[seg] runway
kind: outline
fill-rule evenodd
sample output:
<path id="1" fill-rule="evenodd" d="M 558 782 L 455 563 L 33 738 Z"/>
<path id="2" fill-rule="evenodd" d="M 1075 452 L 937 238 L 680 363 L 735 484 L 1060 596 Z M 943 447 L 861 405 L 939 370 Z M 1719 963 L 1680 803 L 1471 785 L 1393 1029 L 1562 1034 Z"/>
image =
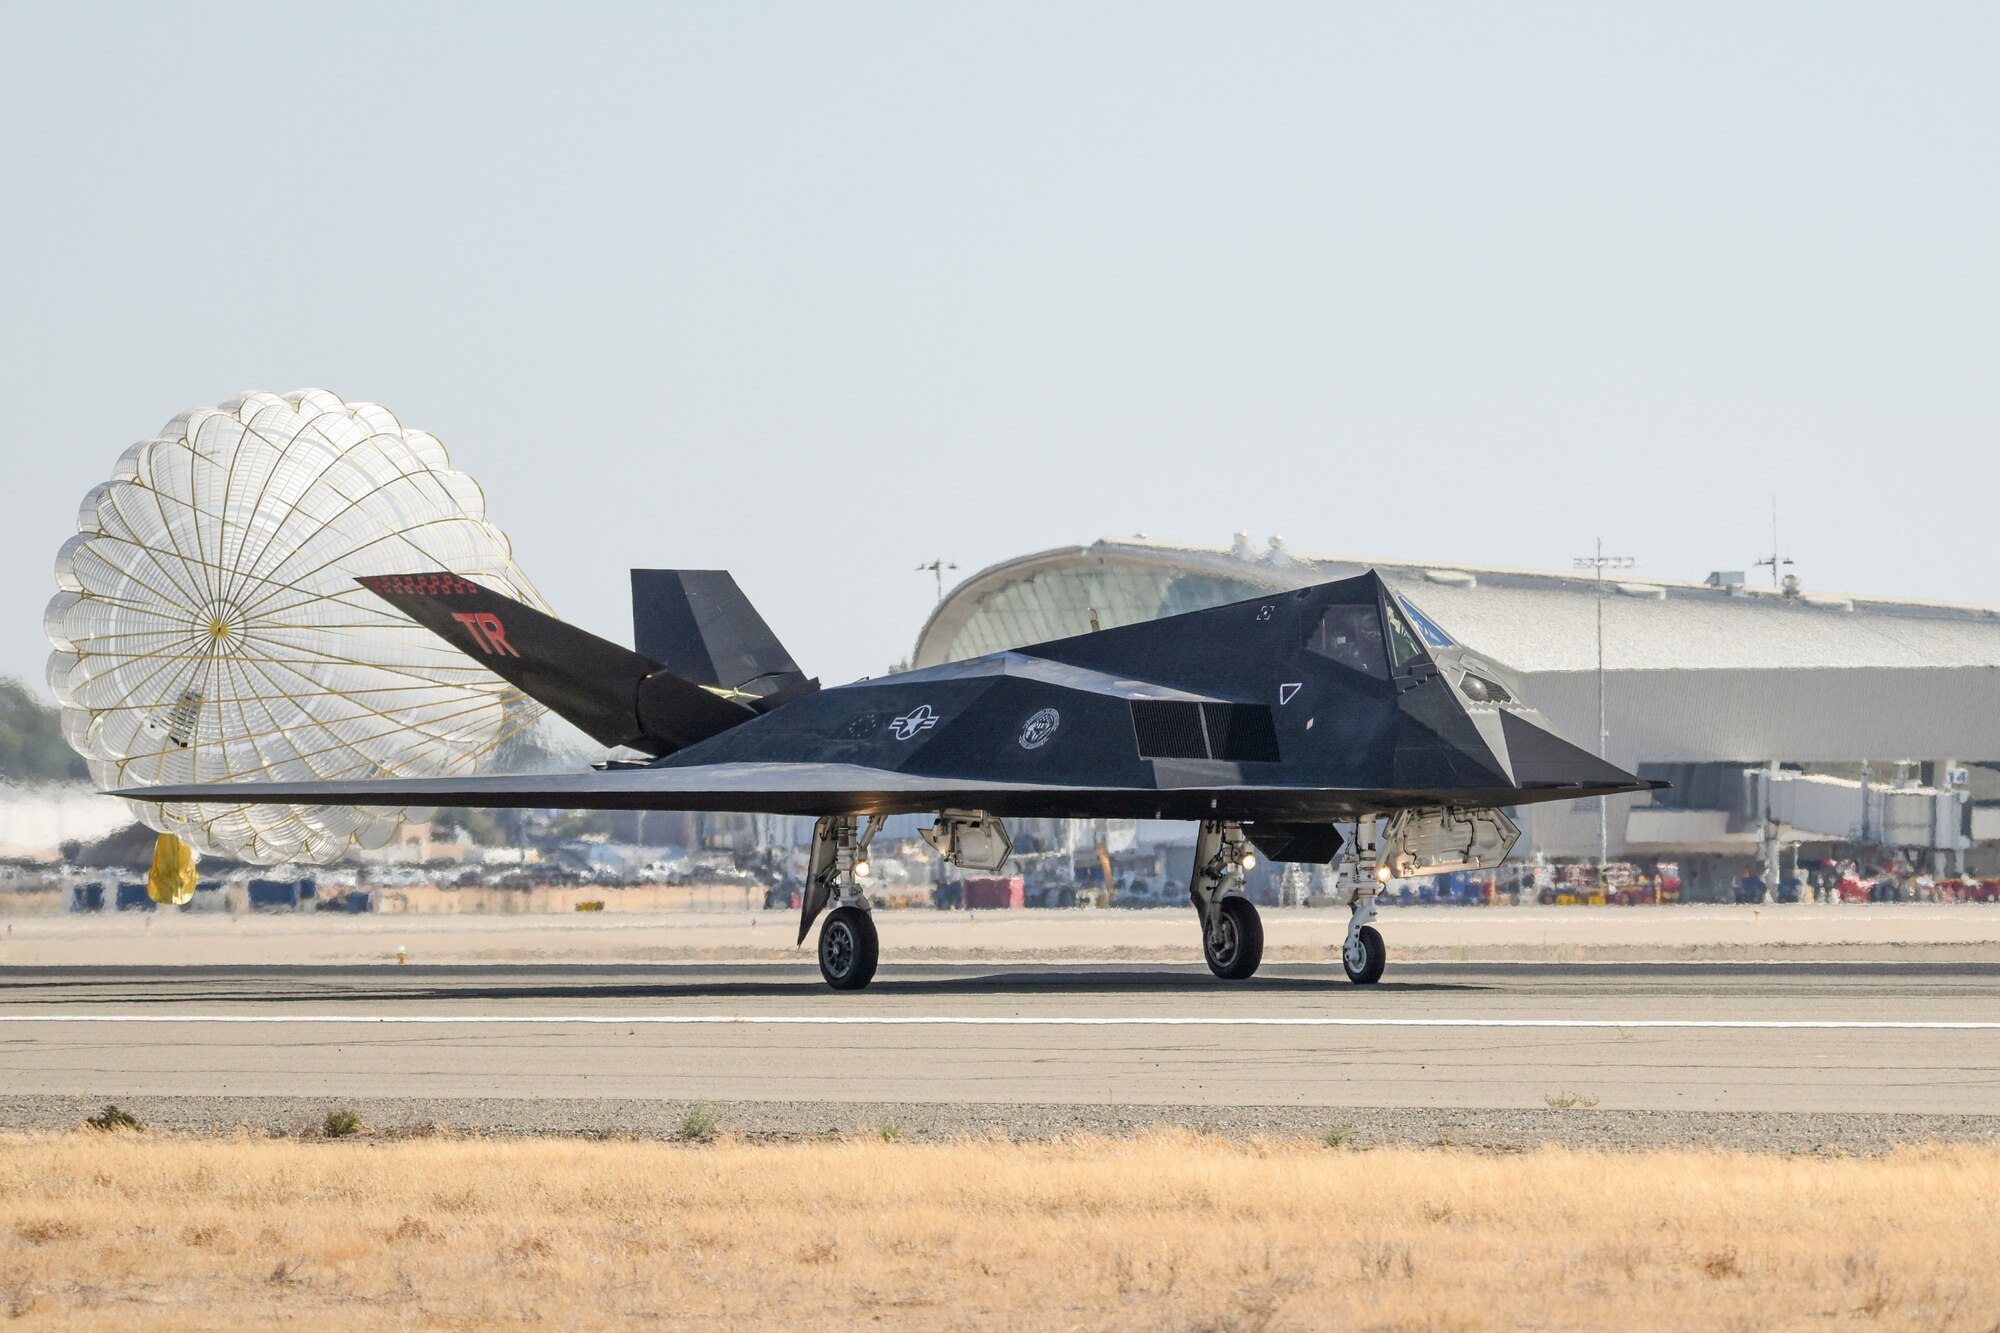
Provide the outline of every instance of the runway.
<path id="1" fill-rule="evenodd" d="M 1377 987 L 1354 988 L 1325 964 L 1273 964 L 1248 983 L 1218 983 L 1197 965 L 893 964 L 864 993 L 831 993 L 810 964 L 0 968 L 0 1087 L 8 1096 L 85 1098 L 608 1099 L 827 1104 L 1536 1109 L 1565 1105 L 1628 1111 L 2000 1116 L 2000 963 L 1401 963 Z"/>

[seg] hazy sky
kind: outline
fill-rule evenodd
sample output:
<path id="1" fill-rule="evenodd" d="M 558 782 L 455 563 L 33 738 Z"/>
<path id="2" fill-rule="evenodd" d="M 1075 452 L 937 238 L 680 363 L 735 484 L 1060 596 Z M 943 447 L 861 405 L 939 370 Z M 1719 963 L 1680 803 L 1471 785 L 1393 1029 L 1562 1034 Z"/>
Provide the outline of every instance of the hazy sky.
<path id="1" fill-rule="evenodd" d="M 942 554 L 967 572 L 1015 554 L 1115 533 L 1223 543 L 1238 527 L 1312 551 L 1562 568 L 1600 532 L 1660 578 L 1745 566 L 1767 547 L 1772 496 L 1808 587 L 2000 603 L 1989 521 L 2000 484 L 2000 7 L 1738 3 L 1706 5 L 1249 5 L 165 6 L 13 3 L 0 12 L 0 368 L 10 505 L 0 532 L 0 671 L 40 679 L 51 562 L 85 489 L 175 413 L 250 388 L 326 387 L 437 433 L 485 490 L 522 563 L 566 618 L 625 639 L 628 565 L 730 567 L 806 667 L 834 681 L 878 670 L 907 651 L 933 596 L 916 564 Z"/>

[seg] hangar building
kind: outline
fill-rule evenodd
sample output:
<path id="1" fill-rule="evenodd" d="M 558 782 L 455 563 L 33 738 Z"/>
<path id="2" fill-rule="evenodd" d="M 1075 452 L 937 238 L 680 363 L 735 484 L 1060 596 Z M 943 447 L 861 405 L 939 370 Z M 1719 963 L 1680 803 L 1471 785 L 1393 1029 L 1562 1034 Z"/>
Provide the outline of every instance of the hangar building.
<path id="1" fill-rule="evenodd" d="M 2000 609 L 1818 593 L 1788 578 L 1782 588 L 1755 587 L 1739 573 L 1719 572 L 1700 584 L 1581 572 L 1543 572 L 1294 554 L 1276 537 L 1260 548 L 1239 533 L 1233 547 L 1178 546 L 1135 536 L 1025 555 L 978 572 L 945 595 L 922 630 L 911 658 L 917 668 L 1077 633 L 1169 615 L 1376 570 L 1414 607 L 1450 635 L 1524 674 L 1527 699 L 1564 733 L 1589 748 L 1598 731 L 1601 682 L 1608 759 L 1643 775 L 1672 781 L 1673 791 L 1609 801 L 1601 832 L 1612 860 L 1679 860 L 1693 888 L 1790 847 L 1806 858 L 1895 853 L 1936 871 L 2000 869 Z M 1596 859 L 1601 835 L 1597 801 L 1524 809 L 1524 852 L 1562 859 Z"/>

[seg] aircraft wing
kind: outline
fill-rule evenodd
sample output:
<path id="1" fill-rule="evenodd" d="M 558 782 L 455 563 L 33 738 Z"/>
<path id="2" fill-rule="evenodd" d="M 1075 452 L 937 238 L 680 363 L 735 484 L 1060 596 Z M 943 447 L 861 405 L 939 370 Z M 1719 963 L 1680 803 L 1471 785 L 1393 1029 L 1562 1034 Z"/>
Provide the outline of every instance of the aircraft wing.
<path id="1" fill-rule="evenodd" d="M 410 779 L 387 778 L 306 782 L 248 782 L 126 788 L 110 793 L 129 800 L 173 803 L 649 809 L 810 815 L 926 813 L 948 808 L 974 808 L 1007 817 L 1204 819 L 1322 821 L 1349 818 L 1359 812 L 1448 804 L 1466 807 L 1516 805 L 1650 789 L 1653 784 L 1452 790 L 1360 790 L 1195 783 L 1165 787 L 1081 786 L 924 776 L 853 764 L 764 762 L 617 768 L 570 773 Z"/>

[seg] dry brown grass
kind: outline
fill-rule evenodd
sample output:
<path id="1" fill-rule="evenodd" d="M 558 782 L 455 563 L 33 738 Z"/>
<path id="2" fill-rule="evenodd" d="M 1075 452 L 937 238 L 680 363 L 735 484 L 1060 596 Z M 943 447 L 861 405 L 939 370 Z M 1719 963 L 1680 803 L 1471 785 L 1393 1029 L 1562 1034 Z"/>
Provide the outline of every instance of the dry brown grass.
<path id="1" fill-rule="evenodd" d="M 204 1141 L 96 1133 L 0 1137 L 0 1317 L 78 1328 L 605 1326 L 1178 1329 L 1792 1328 L 1991 1330 L 2000 1321 L 2000 1148 L 1925 1146 L 1874 1159 L 1806 1159 L 1682 1153 L 1481 1155 L 1447 1150 L 1347 1150 L 1300 1143 L 1239 1143 L 1182 1133 L 1040 1145 L 974 1142 L 934 1147 L 869 1139 L 775 1145 L 416 1140 Z"/>

